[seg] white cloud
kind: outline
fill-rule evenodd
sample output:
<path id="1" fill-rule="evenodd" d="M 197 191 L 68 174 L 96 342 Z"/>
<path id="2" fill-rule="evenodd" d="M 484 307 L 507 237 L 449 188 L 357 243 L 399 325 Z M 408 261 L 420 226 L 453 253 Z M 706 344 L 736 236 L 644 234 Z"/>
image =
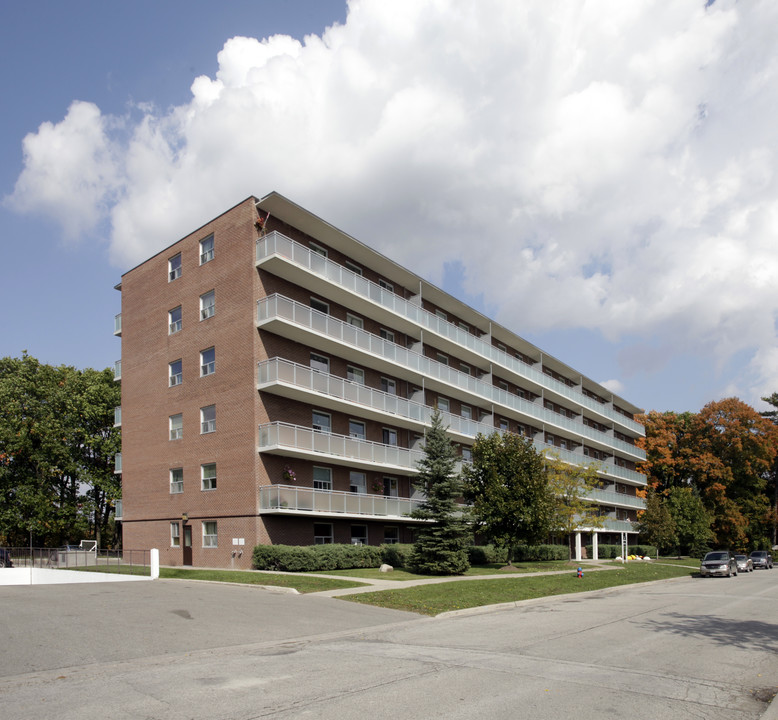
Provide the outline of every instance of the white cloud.
<path id="1" fill-rule="evenodd" d="M 744 394 L 776 382 L 776 352 L 778 191 L 775 120 L 778 109 L 778 47 L 771 31 L 778 20 L 778 5 L 767 0 L 751 2 L 687 0 L 664 4 L 655 0 L 519 3 L 509 0 L 351 0 L 346 23 L 300 41 L 286 36 L 228 39 L 219 55 L 217 76 L 193 79 L 191 103 L 163 112 L 139 105 L 143 119 L 105 118 L 95 106 L 76 102 L 59 124 L 46 123 L 24 140 L 25 166 L 10 201 L 20 209 L 42 211 L 61 222 L 68 235 L 79 235 L 109 221 L 112 257 L 120 268 L 131 266 L 248 195 L 277 190 L 438 283 L 446 260 L 465 267 L 464 290 L 499 309 L 500 321 L 518 329 L 581 327 L 597 330 L 613 341 L 626 336 L 653 338 L 671 351 L 709 354 L 719 364 L 746 350 L 754 359 L 732 383 Z"/>

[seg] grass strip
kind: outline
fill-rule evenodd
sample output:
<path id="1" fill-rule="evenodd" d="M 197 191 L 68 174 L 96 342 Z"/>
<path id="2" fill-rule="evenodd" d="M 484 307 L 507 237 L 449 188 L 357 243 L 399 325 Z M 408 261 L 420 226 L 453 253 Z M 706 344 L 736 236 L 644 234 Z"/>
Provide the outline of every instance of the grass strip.
<path id="1" fill-rule="evenodd" d="M 655 565 L 647 563 L 629 563 L 623 566 L 619 563 L 619 571 L 587 572 L 579 579 L 573 570 L 569 574 L 489 580 L 459 581 L 416 586 L 394 590 L 380 591 L 344 596 L 340 599 L 433 616 L 453 610 L 594 590 L 634 583 L 692 575 L 689 569 L 670 565 Z"/>
<path id="2" fill-rule="evenodd" d="M 538 562 L 515 563 L 512 567 L 507 567 L 500 563 L 495 563 L 471 567 L 464 575 L 469 576 L 522 574 L 570 569 L 577 566 L 567 561 L 546 561 Z M 353 569 L 326 571 L 320 571 L 325 575 L 338 575 L 378 580 L 404 581 L 422 579 L 429 579 L 430 576 L 415 574 L 398 567 L 388 573 L 383 573 L 377 568 L 359 568 Z"/>

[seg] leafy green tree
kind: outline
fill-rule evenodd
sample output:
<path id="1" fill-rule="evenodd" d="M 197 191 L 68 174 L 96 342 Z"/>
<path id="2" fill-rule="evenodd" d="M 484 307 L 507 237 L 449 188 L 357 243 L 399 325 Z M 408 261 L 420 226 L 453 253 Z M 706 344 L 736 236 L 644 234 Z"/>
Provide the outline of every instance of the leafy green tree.
<path id="1" fill-rule="evenodd" d="M 677 544 L 676 545 L 677 554 L 689 554 L 693 556 L 701 555 L 713 540 L 714 535 L 711 529 L 711 518 L 698 494 L 690 487 L 673 487 L 667 493 L 667 507 L 675 526 Z"/>
<path id="2" fill-rule="evenodd" d="M 778 452 L 768 475 L 768 485 L 766 489 L 766 496 L 771 507 L 766 518 L 767 532 L 771 538 L 769 545 L 773 546 L 778 544 Z M 771 405 L 775 409 L 768 411 L 764 411 L 759 414 L 778 427 L 778 393 L 773 393 L 768 397 L 763 397 L 762 400 Z"/>
<path id="3" fill-rule="evenodd" d="M 587 498 L 591 492 L 601 485 L 597 474 L 598 468 L 596 462 L 585 465 L 574 465 L 561 460 L 556 452 L 544 452 L 546 476 L 554 501 L 551 533 L 556 536 L 564 538 L 568 543 L 569 558 L 572 558 L 572 536 L 579 527 L 602 527 L 605 518 L 599 515 L 599 504 Z"/>
<path id="4" fill-rule="evenodd" d="M 110 513 L 104 510 L 120 493 L 112 471 L 113 458 L 119 447 L 119 431 L 113 427 L 113 408 L 119 404 L 120 390 L 109 371 L 79 370 L 65 366 L 55 367 L 40 363 L 25 353 L 22 358 L 0 358 L 0 538 L 9 544 L 26 544 L 32 535 L 37 545 L 55 545 L 97 535 L 108 527 Z"/>
<path id="5" fill-rule="evenodd" d="M 669 510 L 664 497 L 653 488 L 649 487 L 646 494 L 646 504 L 645 509 L 639 513 L 638 522 L 638 527 L 641 539 L 648 544 L 656 546 L 660 552 L 664 552 L 677 549 L 678 543 L 675 522 Z"/>
<path id="6" fill-rule="evenodd" d="M 424 457 L 419 462 L 419 473 L 414 479 L 415 486 L 424 493 L 425 499 L 421 506 L 411 514 L 414 518 L 425 521 L 417 530 L 416 539 L 408 561 L 410 565 L 417 573 L 439 575 L 462 574 L 470 567 L 466 549 L 471 537 L 470 527 L 462 508 L 457 504 L 462 495 L 462 482 L 455 470 L 457 457 L 452 444 L 447 435 L 438 411 L 433 414 L 431 427 L 426 436 L 424 448 Z"/>
<path id="7" fill-rule="evenodd" d="M 513 433 L 500 434 L 495 432 L 488 436 L 478 434 L 472 449 L 472 462 L 465 470 L 465 496 L 473 505 L 472 510 L 478 530 L 492 543 L 508 550 L 508 564 L 512 564 L 515 546 L 522 543 L 535 544 L 546 538 L 552 526 L 555 502 L 544 468 L 543 458 L 535 449 L 531 441 Z"/>

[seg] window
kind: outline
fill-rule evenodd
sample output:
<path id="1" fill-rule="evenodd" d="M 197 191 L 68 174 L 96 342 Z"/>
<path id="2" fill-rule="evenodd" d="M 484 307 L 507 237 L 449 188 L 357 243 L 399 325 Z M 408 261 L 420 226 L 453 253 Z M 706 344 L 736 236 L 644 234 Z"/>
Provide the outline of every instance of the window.
<path id="1" fill-rule="evenodd" d="M 459 367 L 461 372 L 462 372 L 469 375 L 471 374 L 471 369 L 469 365 L 465 363 L 461 362 L 460 361 Z"/>
<path id="2" fill-rule="evenodd" d="M 171 441 L 174 440 L 182 439 L 183 435 L 183 418 L 182 414 L 176 414 L 169 417 L 169 437 Z"/>
<path id="3" fill-rule="evenodd" d="M 465 462 L 472 462 L 472 449 L 468 447 L 462 447 L 462 460 Z"/>
<path id="4" fill-rule="evenodd" d="M 503 431 L 508 431 L 509 429 L 509 422 L 508 420 L 504 418 L 500 418 L 499 421 L 499 429 Z"/>
<path id="5" fill-rule="evenodd" d="M 216 465 L 215 463 L 210 463 L 201 465 L 201 489 L 204 491 L 214 490 L 217 488 Z"/>
<path id="6" fill-rule="evenodd" d="M 437 401 L 437 405 L 438 409 L 442 412 L 450 412 L 450 405 L 449 400 L 445 398 L 439 397 Z"/>
<path id="7" fill-rule="evenodd" d="M 313 370 L 320 372 L 329 373 L 329 360 L 327 357 L 314 353 L 310 353 L 310 365 Z"/>
<path id="8" fill-rule="evenodd" d="M 180 526 L 179 522 L 171 522 L 170 527 L 171 547 L 180 547 Z"/>
<path id="9" fill-rule="evenodd" d="M 329 523 L 314 523 L 314 544 L 333 544 L 333 526 Z"/>
<path id="10" fill-rule="evenodd" d="M 350 313 L 347 313 L 347 323 L 360 329 L 364 329 L 364 323 L 363 319 Z"/>
<path id="11" fill-rule="evenodd" d="M 315 432 L 331 433 L 331 415 L 317 411 L 312 411 L 312 425 Z"/>
<path id="12" fill-rule="evenodd" d="M 447 316 L 445 312 L 439 309 L 435 311 L 435 315 L 439 318 L 445 321 L 449 320 L 448 319 Z"/>
<path id="13" fill-rule="evenodd" d="M 183 493 L 183 469 L 181 468 L 170 469 L 170 494 L 176 494 Z"/>
<path id="14" fill-rule="evenodd" d="M 169 386 L 171 387 L 179 385 L 182 383 L 182 360 L 179 360 L 169 363 Z"/>
<path id="15" fill-rule="evenodd" d="M 397 544 L 399 541 L 399 527 L 384 527 L 384 544 Z"/>
<path id="16" fill-rule="evenodd" d="M 385 328 L 381 328 L 379 332 L 380 332 L 380 337 L 383 339 L 393 343 L 395 342 L 395 336 L 394 332 Z"/>
<path id="17" fill-rule="evenodd" d="M 565 439 L 561 439 L 560 442 L 559 447 L 564 450 L 567 450 L 567 442 Z"/>
<path id="18" fill-rule="evenodd" d="M 215 432 L 215 420 L 216 412 L 215 405 L 211 405 L 203 408 L 201 408 L 201 434 L 205 434 Z"/>
<path id="19" fill-rule="evenodd" d="M 316 254 L 322 257 L 326 258 L 328 257 L 328 253 L 326 249 L 311 241 L 309 244 L 310 249 Z"/>
<path id="20" fill-rule="evenodd" d="M 508 383 L 502 380 L 498 380 L 497 385 L 500 389 L 507 392 L 509 388 Z"/>
<path id="21" fill-rule="evenodd" d="M 366 479 L 366 474 L 361 472 L 355 472 L 351 471 L 349 476 L 350 482 L 350 492 L 364 494 L 367 492 Z"/>
<path id="22" fill-rule="evenodd" d="M 458 327 L 462 330 L 468 333 L 470 329 L 468 325 L 465 323 L 461 321 L 458 322 Z"/>
<path id="23" fill-rule="evenodd" d="M 203 539 L 203 548 L 217 548 L 217 521 L 204 521 L 202 525 Z"/>
<path id="24" fill-rule="evenodd" d="M 461 407 L 461 413 L 462 417 L 469 420 L 472 419 L 472 409 L 470 406 L 462 404 Z"/>
<path id="25" fill-rule="evenodd" d="M 212 317 L 215 313 L 215 291 L 211 290 L 200 297 L 201 321 Z"/>
<path id="26" fill-rule="evenodd" d="M 617 509 L 617 519 L 621 521 L 625 521 L 629 520 L 629 518 L 628 511 L 624 509 Z"/>
<path id="27" fill-rule="evenodd" d="M 364 545 L 368 544 L 367 525 L 351 525 L 351 545 Z"/>
<path id="28" fill-rule="evenodd" d="M 507 353 L 507 347 L 502 343 L 497 341 L 496 345 L 497 349 L 503 352 Z"/>
<path id="29" fill-rule="evenodd" d="M 179 306 L 169 311 L 169 334 L 174 334 L 178 332 L 182 329 L 182 307 Z"/>
<path id="30" fill-rule="evenodd" d="M 397 446 L 398 436 L 396 430 L 387 428 L 384 427 L 382 437 L 383 435 L 383 443 L 389 445 L 393 446 Z"/>
<path id="31" fill-rule="evenodd" d="M 168 263 L 168 267 L 169 281 L 172 281 L 180 277 L 182 272 L 182 264 L 181 255 L 180 253 L 169 259 Z"/>
<path id="32" fill-rule="evenodd" d="M 330 468 L 328 468 L 313 466 L 313 486 L 315 490 L 319 490 L 332 491 L 332 472 Z"/>
<path id="33" fill-rule="evenodd" d="M 214 236 L 210 235 L 200 241 L 200 266 L 212 260 L 214 256 Z"/>
<path id="34" fill-rule="evenodd" d="M 325 302 L 311 296 L 310 305 L 312 309 L 321 313 L 325 314 L 329 314 L 329 305 Z"/>
<path id="35" fill-rule="evenodd" d="M 553 435 L 547 435 L 546 438 L 546 443 L 550 445 L 555 445 L 555 439 Z"/>
<path id="36" fill-rule="evenodd" d="M 200 357 L 201 377 L 202 377 L 215 373 L 215 348 L 212 347 L 202 351 L 201 350 Z"/>
<path id="37" fill-rule="evenodd" d="M 357 275 L 363 275 L 362 270 L 359 266 L 354 263 L 349 261 L 345 261 L 345 267 L 349 270 Z"/>
<path id="38" fill-rule="evenodd" d="M 383 279 L 379 279 L 378 283 L 381 288 L 388 291 L 393 292 L 394 290 L 392 283 L 389 282 Z"/>
<path id="39" fill-rule="evenodd" d="M 398 485 L 397 478 L 385 477 L 383 478 L 384 486 L 384 495 L 390 497 L 398 497 Z"/>
<path id="40" fill-rule="evenodd" d="M 349 419 L 349 436 L 353 438 L 363 439 L 363 441 L 366 437 L 365 423 L 357 420 L 353 420 Z"/>
<path id="41" fill-rule="evenodd" d="M 621 483 L 616 483 L 615 486 L 615 492 L 622 494 L 626 494 L 627 490 L 626 485 L 625 485 Z"/>
<path id="42" fill-rule="evenodd" d="M 449 361 L 447 356 L 441 353 L 437 353 L 436 356 L 438 362 L 444 365 L 448 365 Z"/>
<path id="43" fill-rule="evenodd" d="M 383 377 L 382 377 L 380 381 L 380 386 L 382 391 L 392 395 L 396 395 L 396 384 L 395 380 Z"/>
<path id="44" fill-rule="evenodd" d="M 364 385 L 365 383 L 365 370 L 351 366 L 347 366 L 347 378 L 349 381 L 358 383 Z"/>

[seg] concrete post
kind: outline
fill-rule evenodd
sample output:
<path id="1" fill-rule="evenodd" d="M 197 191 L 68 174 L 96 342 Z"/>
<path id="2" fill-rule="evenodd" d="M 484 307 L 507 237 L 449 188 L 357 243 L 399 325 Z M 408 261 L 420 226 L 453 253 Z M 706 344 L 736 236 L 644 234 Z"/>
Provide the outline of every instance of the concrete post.
<path id="1" fill-rule="evenodd" d="M 581 532 L 575 532 L 575 550 L 576 556 L 575 554 L 576 561 L 580 562 L 582 559 L 582 551 Z"/>
<path id="2" fill-rule="evenodd" d="M 592 534 L 592 560 L 599 560 L 598 553 L 598 533 L 594 532 Z"/>
<path id="3" fill-rule="evenodd" d="M 159 557 L 159 550 L 155 548 L 150 550 L 150 559 L 151 579 L 158 579 L 160 574 Z"/>

